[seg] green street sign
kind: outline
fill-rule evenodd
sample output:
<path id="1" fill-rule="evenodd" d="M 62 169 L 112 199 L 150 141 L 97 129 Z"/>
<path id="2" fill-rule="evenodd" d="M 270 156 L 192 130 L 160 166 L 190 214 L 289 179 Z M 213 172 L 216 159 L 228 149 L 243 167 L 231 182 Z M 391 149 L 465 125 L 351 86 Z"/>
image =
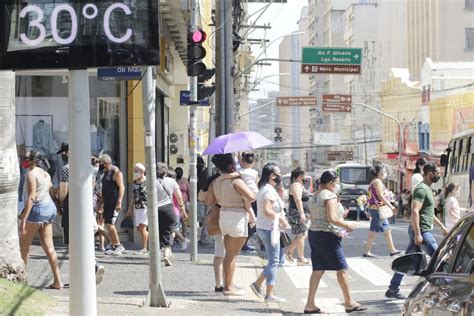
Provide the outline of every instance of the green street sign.
<path id="1" fill-rule="evenodd" d="M 362 48 L 344 48 L 322 47 L 302 47 L 302 64 L 311 65 L 361 65 L 362 55 Z"/>

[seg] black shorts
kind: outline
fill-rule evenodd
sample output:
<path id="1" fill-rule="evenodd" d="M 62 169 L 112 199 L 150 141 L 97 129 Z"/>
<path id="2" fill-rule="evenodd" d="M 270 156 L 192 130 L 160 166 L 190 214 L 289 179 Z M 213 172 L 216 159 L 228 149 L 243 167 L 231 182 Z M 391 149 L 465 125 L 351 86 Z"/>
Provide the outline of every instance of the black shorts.
<path id="1" fill-rule="evenodd" d="M 104 212 L 103 217 L 104 215 L 104 220 L 105 224 L 109 224 L 114 225 L 116 221 L 119 214 L 119 213 L 120 212 L 115 209 L 116 203 L 115 204 L 109 205 L 104 204 Z"/>

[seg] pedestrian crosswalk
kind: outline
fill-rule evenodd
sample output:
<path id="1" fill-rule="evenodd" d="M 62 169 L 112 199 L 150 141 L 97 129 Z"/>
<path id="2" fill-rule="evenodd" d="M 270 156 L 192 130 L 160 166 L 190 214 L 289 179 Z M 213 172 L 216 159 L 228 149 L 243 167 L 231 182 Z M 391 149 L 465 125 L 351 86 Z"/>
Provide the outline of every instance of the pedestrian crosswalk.
<path id="1" fill-rule="evenodd" d="M 362 258 L 346 258 L 351 271 L 356 273 L 363 278 L 368 281 L 373 285 L 378 286 L 388 286 L 393 275 L 393 273 L 389 273 L 375 264 L 370 260 Z"/>
<path id="2" fill-rule="evenodd" d="M 393 275 L 388 266 L 384 269 L 375 264 L 373 260 L 362 258 L 346 258 L 350 269 L 349 272 L 351 279 L 359 279 L 361 278 L 375 286 L 388 286 Z M 312 271 L 311 265 L 307 265 L 305 266 L 296 266 L 284 267 L 283 271 L 287 274 L 295 288 L 300 289 L 309 289 L 309 281 Z M 320 282 L 319 288 L 327 288 L 328 284 L 324 280 L 332 277 L 330 275 L 326 274 Z M 386 265 L 387 261 L 378 261 L 385 265 Z M 353 276 L 356 272 L 357 277 Z M 402 283 L 403 286 L 405 283 Z"/>
<path id="3" fill-rule="evenodd" d="M 374 259 L 370 258 L 354 257 L 350 257 L 346 258 L 349 266 L 349 282 L 350 292 L 353 299 L 369 307 L 369 313 L 379 313 L 383 310 L 388 315 L 399 315 L 403 301 L 386 299 L 385 294 L 393 274 L 391 267 L 392 258 L 387 256 Z M 278 278 L 285 284 L 277 283 L 277 294 L 282 295 L 287 299 L 286 303 L 282 305 L 282 309 L 293 310 L 302 310 L 306 304 L 306 298 L 308 294 L 310 277 L 312 272 L 312 265 L 305 266 L 288 266 L 281 269 L 279 274 L 285 274 Z M 344 299 L 337 280 L 337 275 L 335 271 L 327 271 L 322 278 L 318 288 L 315 303 L 319 307 L 327 313 L 334 314 L 345 314 Z M 415 277 L 410 279 L 405 279 L 401 286 L 401 290 L 405 295 L 409 293 L 416 279 Z"/>

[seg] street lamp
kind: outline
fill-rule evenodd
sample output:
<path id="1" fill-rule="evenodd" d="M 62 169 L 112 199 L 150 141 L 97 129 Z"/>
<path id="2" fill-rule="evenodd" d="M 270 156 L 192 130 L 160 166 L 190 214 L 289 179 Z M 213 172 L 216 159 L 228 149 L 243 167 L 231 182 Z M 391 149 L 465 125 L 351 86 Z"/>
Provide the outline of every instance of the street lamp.
<path id="1" fill-rule="evenodd" d="M 238 77 L 245 73 L 249 70 L 256 64 L 259 62 L 264 61 L 287 61 L 300 62 L 300 60 L 287 60 L 270 58 L 258 59 L 262 54 L 266 52 L 266 51 L 269 47 L 270 46 L 278 40 L 285 37 L 290 36 L 299 35 L 304 33 L 303 31 L 299 31 L 290 34 L 286 34 L 278 37 L 271 42 L 266 46 L 264 50 L 257 55 L 254 62 L 250 65 L 243 71 L 236 73 L 234 77 Z"/>
<path id="2" fill-rule="evenodd" d="M 404 139 L 403 130 L 403 126 L 402 122 L 395 117 L 379 110 L 375 108 L 364 103 L 353 103 L 353 105 L 359 105 L 366 108 L 371 110 L 392 120 L 396 122 L 398 124 L 399 128 L 399 140 L 398 149 L 399 155 L 398 153 L 399 169 L 399 180 L 400 192 L 402 188 L 402 173 L 401 169 L 402 163 L 402 155 Z"/>
<path id="3" fill-rule="evenodd" d="M 254 112 L 258 110 L 271 104 L 276 102 L 276 100 L 272 100 L 268 102 L 249 111 L 243 113 L 238 116 L 237 121 L 238 121 L 244 116 L 249 115 L 249 114 Z"/>

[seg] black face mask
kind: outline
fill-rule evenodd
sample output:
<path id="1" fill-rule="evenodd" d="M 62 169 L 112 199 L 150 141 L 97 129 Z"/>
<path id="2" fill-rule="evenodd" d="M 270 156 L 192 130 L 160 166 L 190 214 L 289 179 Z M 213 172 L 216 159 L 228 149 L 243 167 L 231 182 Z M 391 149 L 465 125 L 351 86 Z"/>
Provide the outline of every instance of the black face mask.
<path id="1" fill-rule="evenodd" d="M 431 179 L 432 183 L 437 183 L 439 181 L 440 177 L 441 176 L 436 175 L 434 176 L 432 176 Z"/>
<path id="2" fill-rule="evenodd" d="M 280 175 L 275 175 L 275 178 L 273 180 L 277 185 L 280 184 L 282 179 Z"/>
<path id="3" fill-rule="evenodd" d="M 184 173 L 178 172 L 180 173 L 176 173 L 176 178 L 179 180 L 182 178 L 183 174 Z"/>
<path id="4" fill-rule="evenodd" d="M 104 171 L 105 166 L 102 164 L 100 164 L 99 167 L 99 171 L 102 172 Z"/>
<path id="5" fill-rule="evenodd" d="M 61 154 L 62 159 L 64 163 L 68 163 L 68 156 L 65 154 Z"/>

